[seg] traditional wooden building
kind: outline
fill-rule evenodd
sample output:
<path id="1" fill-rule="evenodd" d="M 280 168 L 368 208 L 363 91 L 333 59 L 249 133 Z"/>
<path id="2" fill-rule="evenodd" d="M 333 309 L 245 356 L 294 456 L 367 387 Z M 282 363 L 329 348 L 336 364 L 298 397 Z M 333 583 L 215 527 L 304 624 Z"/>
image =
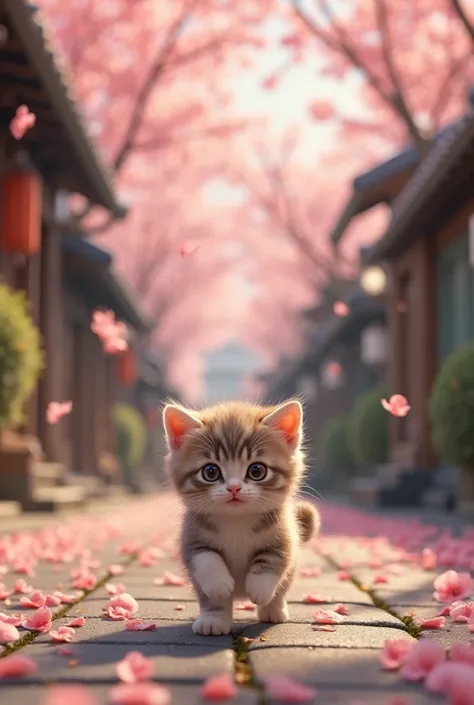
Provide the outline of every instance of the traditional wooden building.
<path id="1" fill-rule="evenodd" d="M 110 406 L 114 391 L 112 382 L 114 361 L 104 356 L 98 341 L 89 330 L 91 309 L 103 306 L 111 308 L 138 331 L 143 331 L 143 323 L 112 271 L 110 256 L 94 248 L 73 230 L 63 211 L 64 204 L 70 194 L 80 194 L 93 206 L 100 206 L 113 218 L 123 218 L 127 211 L 117 200 L 110 177 L 89 137 L 66 82 L 59 58 L 38 18 L 37 8 L 26 0 L 0 0 L 0 24 L 5 30 L 1 37 L 0 86 L 0 275 L 8 285 L 25 290 L 30 300 L 32 315 L 42 334 L 46 357 L 46 366 L 36 392 L 30 400 L 23 434 L 27 442 L 3 449 L 0 455 L 0 497 L 19 498 L 24 506 L 44 507 L 56 504 L 48 500 L 58 481 L 64 481 L 65 468 L 90 475 L 98 472 L 104 452 L 111 451 Z M 74 406 L 73 416 L 57 425 L 46 424 L 45 411 L 49 401 L 72 399 Z M 36 124 L 18 141 L 11 135 L 10 124 L 18 108 L 24 104 L 36 117 Z M 55 495 L 58 500 L 77 497 L 68 487 Z M 37 437 L 43 453 L 34 452 L 29 441 Z M 16 468 L 16 481 L 5 477 L 8 469 Z M 49 463 L 37 462 L 42 455 Z"/>
<path id="2" fill-rule="evenodd" d="M 366 264 L 385 263 L 390 275 L 389 326 L 393 356 L 390 368 L 390 386 L 392 391 L 406 395 L 412 405 L 412 412 L 404 419 L 394 419 L 391 428 L 391 455 L 393 462 L 403 467 L 437 468 L 438 461 L 431 446 L 428 401 L 435 376 L 443 359 L 458 347 L 474 338 L 474 257 L 471 218 L 474 211 L 474 111 L 472 107 L 447 135 L 437 142 L 393 205 L 391 224 L 384 235 L 366 255 Z"/>

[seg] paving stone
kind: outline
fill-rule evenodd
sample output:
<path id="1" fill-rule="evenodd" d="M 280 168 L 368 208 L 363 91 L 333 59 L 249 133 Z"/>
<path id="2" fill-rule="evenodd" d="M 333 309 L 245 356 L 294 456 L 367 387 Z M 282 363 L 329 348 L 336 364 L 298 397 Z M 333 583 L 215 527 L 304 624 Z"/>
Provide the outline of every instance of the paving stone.
<path id="1" fill-rule="evenodd" d="M 250 645 L 250 650 L 261 649 L 277 646 L 315 646 L 327 648 L 334 647 L 346 649 L 381 649 L 386 639 L 394 638 L 415 641 L 408 633 L 397 628 L 388 627 L 337 625 L 334 632 L 315 630 L 311 625 L 286 623 L 279 625 L 272 625 L 254 624 L 246 626 L 242 631 L 243 635 L 255 639 Z"/>
<path id="2" fill-rule="evenodd" d="M 0 685 L 0 700 L 9 705 L 42 705 L 47 688 L 39 685 L 19 686 Z M 180 686 L 170 686 L 171 694 L 171 702 L 175 705 L 202 705 L 203 701 L 200 694 L 200 686 Z M 241 688 L 237 697 L 232 701 L 233 705 L 256 705 L 258 701 L 258 695 L 257 691 L 247 688 Z M 94 685 L 88 689 L 95 699 L 98 705 L 105 705 L 108 701 L 107 697 L 111 686 L 106 686 Z"/>
<path id="3" fill-rule="evenodd" d="M 403 624 L 400 620 L 386 612 L 371 606 L 356 604 L 345 603 L 348 608 L 349 613 L 345 618 L 345 625 L 355 624 L 364 625 L 393 625 L 401 628 L 405 628 Z M 290 618 L 289 623 L 314 623 L 313 615 L 317 609 L 333 610 L 337 603 L 330 603 L 322 605 L 312 604 L 294 603 L 290 605 Z M 236 611 L 234 613 L 234 621 L 251 623 L 256 620 L 255 612 Z"/>
<path id="4" fill-rule="evenodd" d="M 390 694 L 384 689 L 369 690 L 367 689 L 362 690 L 350 688 L 350 690 L 337 689 L 317 688 L 317 705 L 349 705 L 349 703 L 358 703 L 366 705 L 386 705 L 390 702 L 396 702 L 396 698 L 400 698 L 400 702 L 405 702 L 404 698 L 409 698 L 406 702 L 412 705 L 442 705 L 442 701 L 434 696 L 422 691 L 420 686 L 414 686 L 411 688 L 401 689 L 390 689 Z"/>
<path id="5" fill-rule="evenodd" d="M 208 647 L 211 641 L 213 648 L 232 648 L 232 635 L 226 635 L 209 637 L 193 634 L 191 627 L 191 621 L 176 621 L 156 620 L 156 629 L 152 631 L 132 631 L 126 630 L 124 623 L 107 619 L 89 618 L 83 627 L 76 629 L 75 642 L 100 643 L 117 643 L 133 645 L 143 644 L 160 645 L 168 644 L 173 645 L 199 646 Z M 47 634 L 42 634 L 36 638 L 36 643 L 51 642 L 51 637 Z M 55 627 L 61 624 L 68 624 L 69 619 L 60 619 L 55 622 Z"/>
<path id="6" fill-rule="evenodd" d="M 131 649 L 129 644 L 76 643 L 71 645 L 73 656 L 59 655 L 57 645 L 34 642 L 21 652 L 37 662 L 39 672 L 18 682 L 22 683 L 54 682 L 64 680 L 84 683 L 91 682 L 116 682 L 116 663 L 124 658 Z M 206 646 L 175 644 L 157 644 L 135 645 L 133 649 L 139 651 L 154 662 L 154 678 L 160 681 L 184 683 L 189 682 L 201 682 L 211 675 L 221 672 L 234 673 L 234 651 L 210 643 Z M 218 638 L 209 637 L 212 641 Z"/>
<path id="7" fill-rule="evenodd" d="M 290 601 L 298 602 L 303 600 L 303 596 L 309 593 L 317 593 L 326 598 L 330 602 L 358 602 L 364 604 L 373 604 L 370 598 L 364 591 L 360 590 L 350 581 L 339 581 L 335 575 L 334 578 L 329 579 L 317 578 L 297 578 L 293 584 L 289 592 L 289 597 Z"/>
<path id="8" fill-rule="evenodd" d="M 351 689 L 358 686 L 379 687 L 391 689 L 400 682 L 399 675 L 393 672 L 383 671 L 380 666 L 377 652 L 371 649 L 315 648 L 307 648 L 301 647 L 287 648 L 281 647 L 250 650 L 249 659 L 257 681 L 261 682 L 267 677 L 276 673 L 297 679 L 303 682 L 314 684 L 319 687 L 327 685 L 339 688 L 343 685 Z M 346 700 L 350 702 L 350 696 Z M 363 697 L 362 702 L 366 703 Z"/>

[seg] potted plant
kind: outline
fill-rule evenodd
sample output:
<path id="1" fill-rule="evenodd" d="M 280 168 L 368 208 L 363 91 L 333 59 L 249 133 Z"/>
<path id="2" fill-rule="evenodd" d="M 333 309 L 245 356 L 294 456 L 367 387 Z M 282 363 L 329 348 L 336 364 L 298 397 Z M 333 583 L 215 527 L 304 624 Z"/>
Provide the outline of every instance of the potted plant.
<path id="1" fill-rule="evenodd" d="M 335 486 L 345 485 L 347 480 L 354 476 L 357 467 L 349 446 L 349 416 L 338 416 L 328 422 L 324 429 L 322 441 L 324 470 L 330 475 L 329 479 L 331 484 Z"/>
<path id="2" fill-rule="evenodd" d="M 371 471 L 375 466 L 386 463 L 388 458 L 388 439 L 389 417 L 381 404 L 381 399 L 388 396 L 385 388 L 376 387 L 358 398 L 350 419 L 349 428 L 349 445 L 356 464 L 363 468 Z"/>
<path id="3" fill-rule="evenodd" d="M 460 479 L 458 507 L 461 512 L 474 515 L 474 343 L 470 343 L 457 350 L 446 359 L 442 365 L 434 384 L 429 405 L 429 409 L 432 428 L 432 442 L 435 450 L 444 462 L 456 465 L 460 470 Z"/>

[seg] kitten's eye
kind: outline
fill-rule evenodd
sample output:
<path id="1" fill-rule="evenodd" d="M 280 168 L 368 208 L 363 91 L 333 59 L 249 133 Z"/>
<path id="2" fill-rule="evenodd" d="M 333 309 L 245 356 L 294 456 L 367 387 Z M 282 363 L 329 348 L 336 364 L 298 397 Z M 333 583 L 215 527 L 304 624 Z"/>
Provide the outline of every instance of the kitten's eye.
<path id="1" fill-rule="evenodd" d="M 247 473 L 248 478 L 256 482 L 264 480 L 268 472 L 267 468 L 264 464 L 260 463 L 254 463 L 249 466 Z"/>
<path id="2" fill-rule="evenodd" d="M 205 482 L 215 482 L 221 478 L 221 473 L 220 469 L 217 465 L 213 464 L 206 464 L 201 471 L 201 476 Z"/>

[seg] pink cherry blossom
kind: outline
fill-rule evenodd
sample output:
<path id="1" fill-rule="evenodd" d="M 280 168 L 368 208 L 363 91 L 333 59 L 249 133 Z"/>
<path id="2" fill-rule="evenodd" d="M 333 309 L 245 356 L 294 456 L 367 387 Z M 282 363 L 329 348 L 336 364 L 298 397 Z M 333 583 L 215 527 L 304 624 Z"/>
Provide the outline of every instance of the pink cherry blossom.
<path id="1" fill-rule="evenodd" d="M 421 555 L 421 566 L 423 570 L 430 571 L 437 569 L 438 560 L 438 556 L 433 550 L 429 548 L 425 548 Z"/>
<path id="2" fill-rule="evenodd" d="M 56 591 L 52 594 L 59 599 L 61 604 L 73 604 L 81 597 L 81 593 L 70 594 L 66 594 L 60 591 Z"/>
<path id="3" fill-rule="evenodd" d="M 138 604 L 134 598 L 128 593 L 122 593 L 112 597 L 106 607 L 106 613 L 111 619 L 118 620 L 128 619 L 138 611 Z"/>
<path id="4" fill-rule="evenodd" d="M 249 600 L 244 600 L 246 601 L 241 601 L 236 603 L 235 608 L 236 609 L 240 611 L 254 611 L 256 607 L 256 605 Z"/>
<path id="5" fill-rule="evenodd" d="M 106 339 L 103 344 L 104 352 L 110 355 L 116 355 L 128 349 L 128 342 L 123 338 L 117 335 L 116 336 L 110 337 Z"/>
<path id="6" fill-rule="evenodd" d="M 45 698 L 42 702 L 42 705 L 95 705 L 95 699 L 84 686 L 78 685 L 54 685 L 47 690 Z"/>
<path id="7" fill-rule="evenodd" d="M 444 647 L 438 642 L 430 639 L 423 639 L 415 644 L 411 650 L 407 653 L 400 672 L 403 679 L 411 681 L 418 681 L 423 680 L 430 672 L 434 668 L 446 659 L 446 655 Z"/>
<path id="8" fill-rule="evenodd" d="M 334 608 L 334 612 L 338 613 L 338 614 L 347 616 L 349 613 L 348 606 L 342 603 L 338 603 Z"/>
<path id="9" fill-rule="evenodd" d="M 321 574 L 321 568 L 318 566 L 308 566 L 301 568 L 300 573 L 301 577 L 319 577 Z"/>
<path id="10" fill-rule="evenodd" d="M 108 571 L 111 575 L 116 576 L 121 575 L 124 571 L 124 566 L 120 564 L 110 564 L 108 567 Z"/>
<path id="11" fill-rule="evenodd" d="M 50 635 L 53 641 L 64 642 L 69 643 L 73 641 L 75 634 L 75 629 L 69 626 L 59 626 L 57 630 L 50 629 Z"/>
<path id="12" fill-rule="evenodd" d="M 309 687 L 283 675 L 272 675 L 265 679 L 265 690 L 267 694 L 272 700 L 296 703 L 307 703 L 316 699 L 317 695 L 317 691 L 313 688 Z"/>
<path id="13" fill-rule="evenodd" d="M 84 626 L 86 621 L 84 617 L 82 616 L 78 616 L 66 625 L 66 626 L 75 628 L 79 628 Z"/>
<path id="14" fill-rule="evenodd" d="M 171 701 L 171 693 L 168 687 L 154 683 L 148 682 L 141 682 L 130 684 L 123 684 L 113 687 L 109 693 L 109 699 L 110 705 L 170 705 Z"/>
<path id="15" fill-rule="evenodd" d="M 337 577 L 339 581 L 346 581 L 351 579 L 351 576 L 349 572 L 345 570 L 341 570 L 337 572 Z"/>
<path id="16" fill-rule="evenodd" d="M 349 308 L 345 303 L 341 301 L 338 301 L 334 303 L 333 308 L 333 312 L 336 316 L 341 317 L 346 317 L 349 313 L 350 312 Z"/>
<path id="17" fill-rule="evenodd" d="M 19 140 L 36 124 L 36 117 L 34 113 L 30 112 L 28 107 L 25 105 L 21 105 L 16 111 L 14 118 L 10 121 L 10 131 L 15 140 Z"/>
<path id="18" fill-rule="evenodd" d="M 175 574 L 171 572 L 165 571 L 163 578 L 163 584 L 165 585 L 178 586 L 182 586 L 186 584 L 186 581 L 184 577 Z"/>
<path id="19" fill-rule="evenodd" d="M 49 607 L 53 607 L 58 606 L 61 604 L 61 600 L 58 596 L 49 594 L 45 596 L 45 605 Z"/>
<path id="20" fill-rule="evenodd" d="M 336 632 L 336 628 L 334 625 L 328 624 L 317 624 L 319 625 L 315 625 L 312 627 L 313 631 Z"/>
<path id="21" fill-rule="evenodd" d="M 29 593 L 33 591 L 33 587 L 27 583 L 25 579 L 21 578 L 20 578 L 16 580 L 16 581 L 13 588 L 13 592 L 20 594 L 25 594 Z"/>
<path id="22" fill-rule="evenodd" d="M 449 570 L 435 578 L 434 584 L 434 597 L 437 601 L 451 603 L 469 597 L 474 591 L 474 584 L 469 572 L 459 573 L 454 570 Z"/>
<path id="23" fill-rule="evenodd" d="M 189 241 L 183 241 L 179 246 L 179 253 L 182 257 L 190 255 L 197 251 L 201 244 L 195 242 Z"/>
<path id="24" fill-rule="evenodd" d="M 19 678 L 36 673 L 38 669 L 37 664 L 29 658 L 20 654 L 13 654 L 4 658 L 0 659 L 0 679 L 15 678 Z"/>
<path id="25" fill-rule="evenodd" d="M 152 631 L 156 629 L 156 623 L 145 622 L 139 619 L 129 619 L 125 620 L 125 630 L 132 631 Z"/>
<path id="26" fill-rule="evenodd" d="M 153 670 L 153 661 L 144 657 L 140 652 L 132 651 L 127 654 L 123 660 L 117 663 L 116 669 L 119 679 L 126 683 L 135 683 L 139 681 L 147 680 L 152 676 Z"/>
<path id="27" fill-rule="evenodd" d="M 391 396 L 389 400 L 383 399 L 381 401 L 383 408 L 394 416 L 399 417 L 405 417 L 410 412 L 411 407 L 404 396 L 399 394 L 396 394 Z"/>
<path id="28" fill-rule="evenodd" d="M 376 574 L 378 575 L 374 576 L 373 581 L 374 584 L 385 584 L 389 582 L 389 580 L 387 576 L 380 574 Z"/>
<path id="29" fill-rule="evenodd" d="M 379 659 L 382 665 L 385 670 L 398 670 L 404 662 L 408 653 L 413 649 L 413 644 L 407 640 L 397 639 L 389 639 L 384 642 L 383 650 L 380 655 Z"/>
<path id="30" fill-rule="evenodd" d="M 225 672 L 223 673 L 217 674 L 208 678 L 201 688 L 201 695 L 203 699 L 213 701 L 224 701 L 234 699 L 237 695 L 237 688 L 233 679 L 229 673 Z"/>
<path id="31" fill-rule="evenodd" d="M 20 604 L 24 607 L 28 609 L 38 609 L 46 604 L 46 596 L 39 590 L 35 590 L 27 596 L 20 598 Z"/>
<path id="32" fill-rule="evenodd" d="M 45 632 L 49 631 L 52 625 L 52 614 L 50 608 L 45 606 L 40 608 L 33 614 L 24 618 L 22 625 L 25 629 L 32 631 Z"/>
<path id="33" fill-rule="evenodd" d="M 446 620 L 444 616 L 438 616 L 430 618 L 419 620 L 417 625 L 422 629 L 440 629 L 444 627 Z"/>
<path id="34" fill-rule="evenodd" d="M 0 622 L 3 622 L 12 625 L 16 627 L 20 626 L 23 620 L 24 616 L 22 613 L 12 615 L 8 615 L 4 613 L 0 613 Z"/>
<path id="35" fill-rule="evenodd" d="M 69 414 L 72 410 L 72 401 L 67 401 L 61 402 L 51 401 L 48 405 L 46 413 L 46 419 L 49 424 L 54 424 L 58 423 L 60 419 L 64 416 Z"/>
<path id="36" fill-rule="evenodd" d="M 424 685 L 429 692 L 446 694 L 452 697 L 453 691 L 458 690 L 457 695 L 461 695 L 461 691 L 466 685 L 470 686 L 471 695 L 474 691 L 474 667 L 466 663 L 454 661 L 446 661 L 436 666 L 430 673 L 426 679 Z M 453 700 L 449 701 L 457 705 L 457 702 L 470 703 L 467 699 L 460 701 Z"/>
<path id="37" fill-rule="evenodd" d="M 474 613 L 474 602 L 464 603 L 466 602 L 456 602 L 451 605 L 450 610 L 450 615 L 454 622 L 466 623 L 473 617 Z"/>
<path id="38" fill-rule="evenodd" d="M 303 596 L 303 602 L 307 603 L 308 604 L 319 604 L 328 602 L 332 601 L 329 598 L 325 597 L 320 593 L 309 593 Z"/>
<path id="39" fill-rule="evenodd" d="M 313 101 L 309 108 L 312 118 L 319 121 L 325 121 L 331 119 L 335 117 L 335 110 L 333 105 L 330 101 L 319 100 Z"/>
<path id="40" fill-rule="evenodd" d="M 313 619 L 316 623 L 321 624 L 339 624 L 345 621 L 344 616 L 336 612 L 331 610 L 326 610 L 320 609 L 315 611 L 313 615 Z"/>
<path id="41" fill-rule="evenodd" d="M 85 572 L 80 575 L 74 580 L 73 585 L 75 589 L 88 591 L 94 589 L 97 583 L 97 578 L 93 573 L 89 572 Z"/>
<path id="42" fill-rule="evenodd" d="M 20 635 L 17 628 L 13 625 L 3 621 L 0 621 L 0 643 L 10 643 L 15 641 L 20 638 Z"/>
<path id="43" fill-rule="evenodd" d="M 106 591 L 111 595 L 115 595 L 119 594 L 124 593 L 126 592 L 126 588 L 125 585 L 121 584 L 106 583 L 105 586 Z"/>

